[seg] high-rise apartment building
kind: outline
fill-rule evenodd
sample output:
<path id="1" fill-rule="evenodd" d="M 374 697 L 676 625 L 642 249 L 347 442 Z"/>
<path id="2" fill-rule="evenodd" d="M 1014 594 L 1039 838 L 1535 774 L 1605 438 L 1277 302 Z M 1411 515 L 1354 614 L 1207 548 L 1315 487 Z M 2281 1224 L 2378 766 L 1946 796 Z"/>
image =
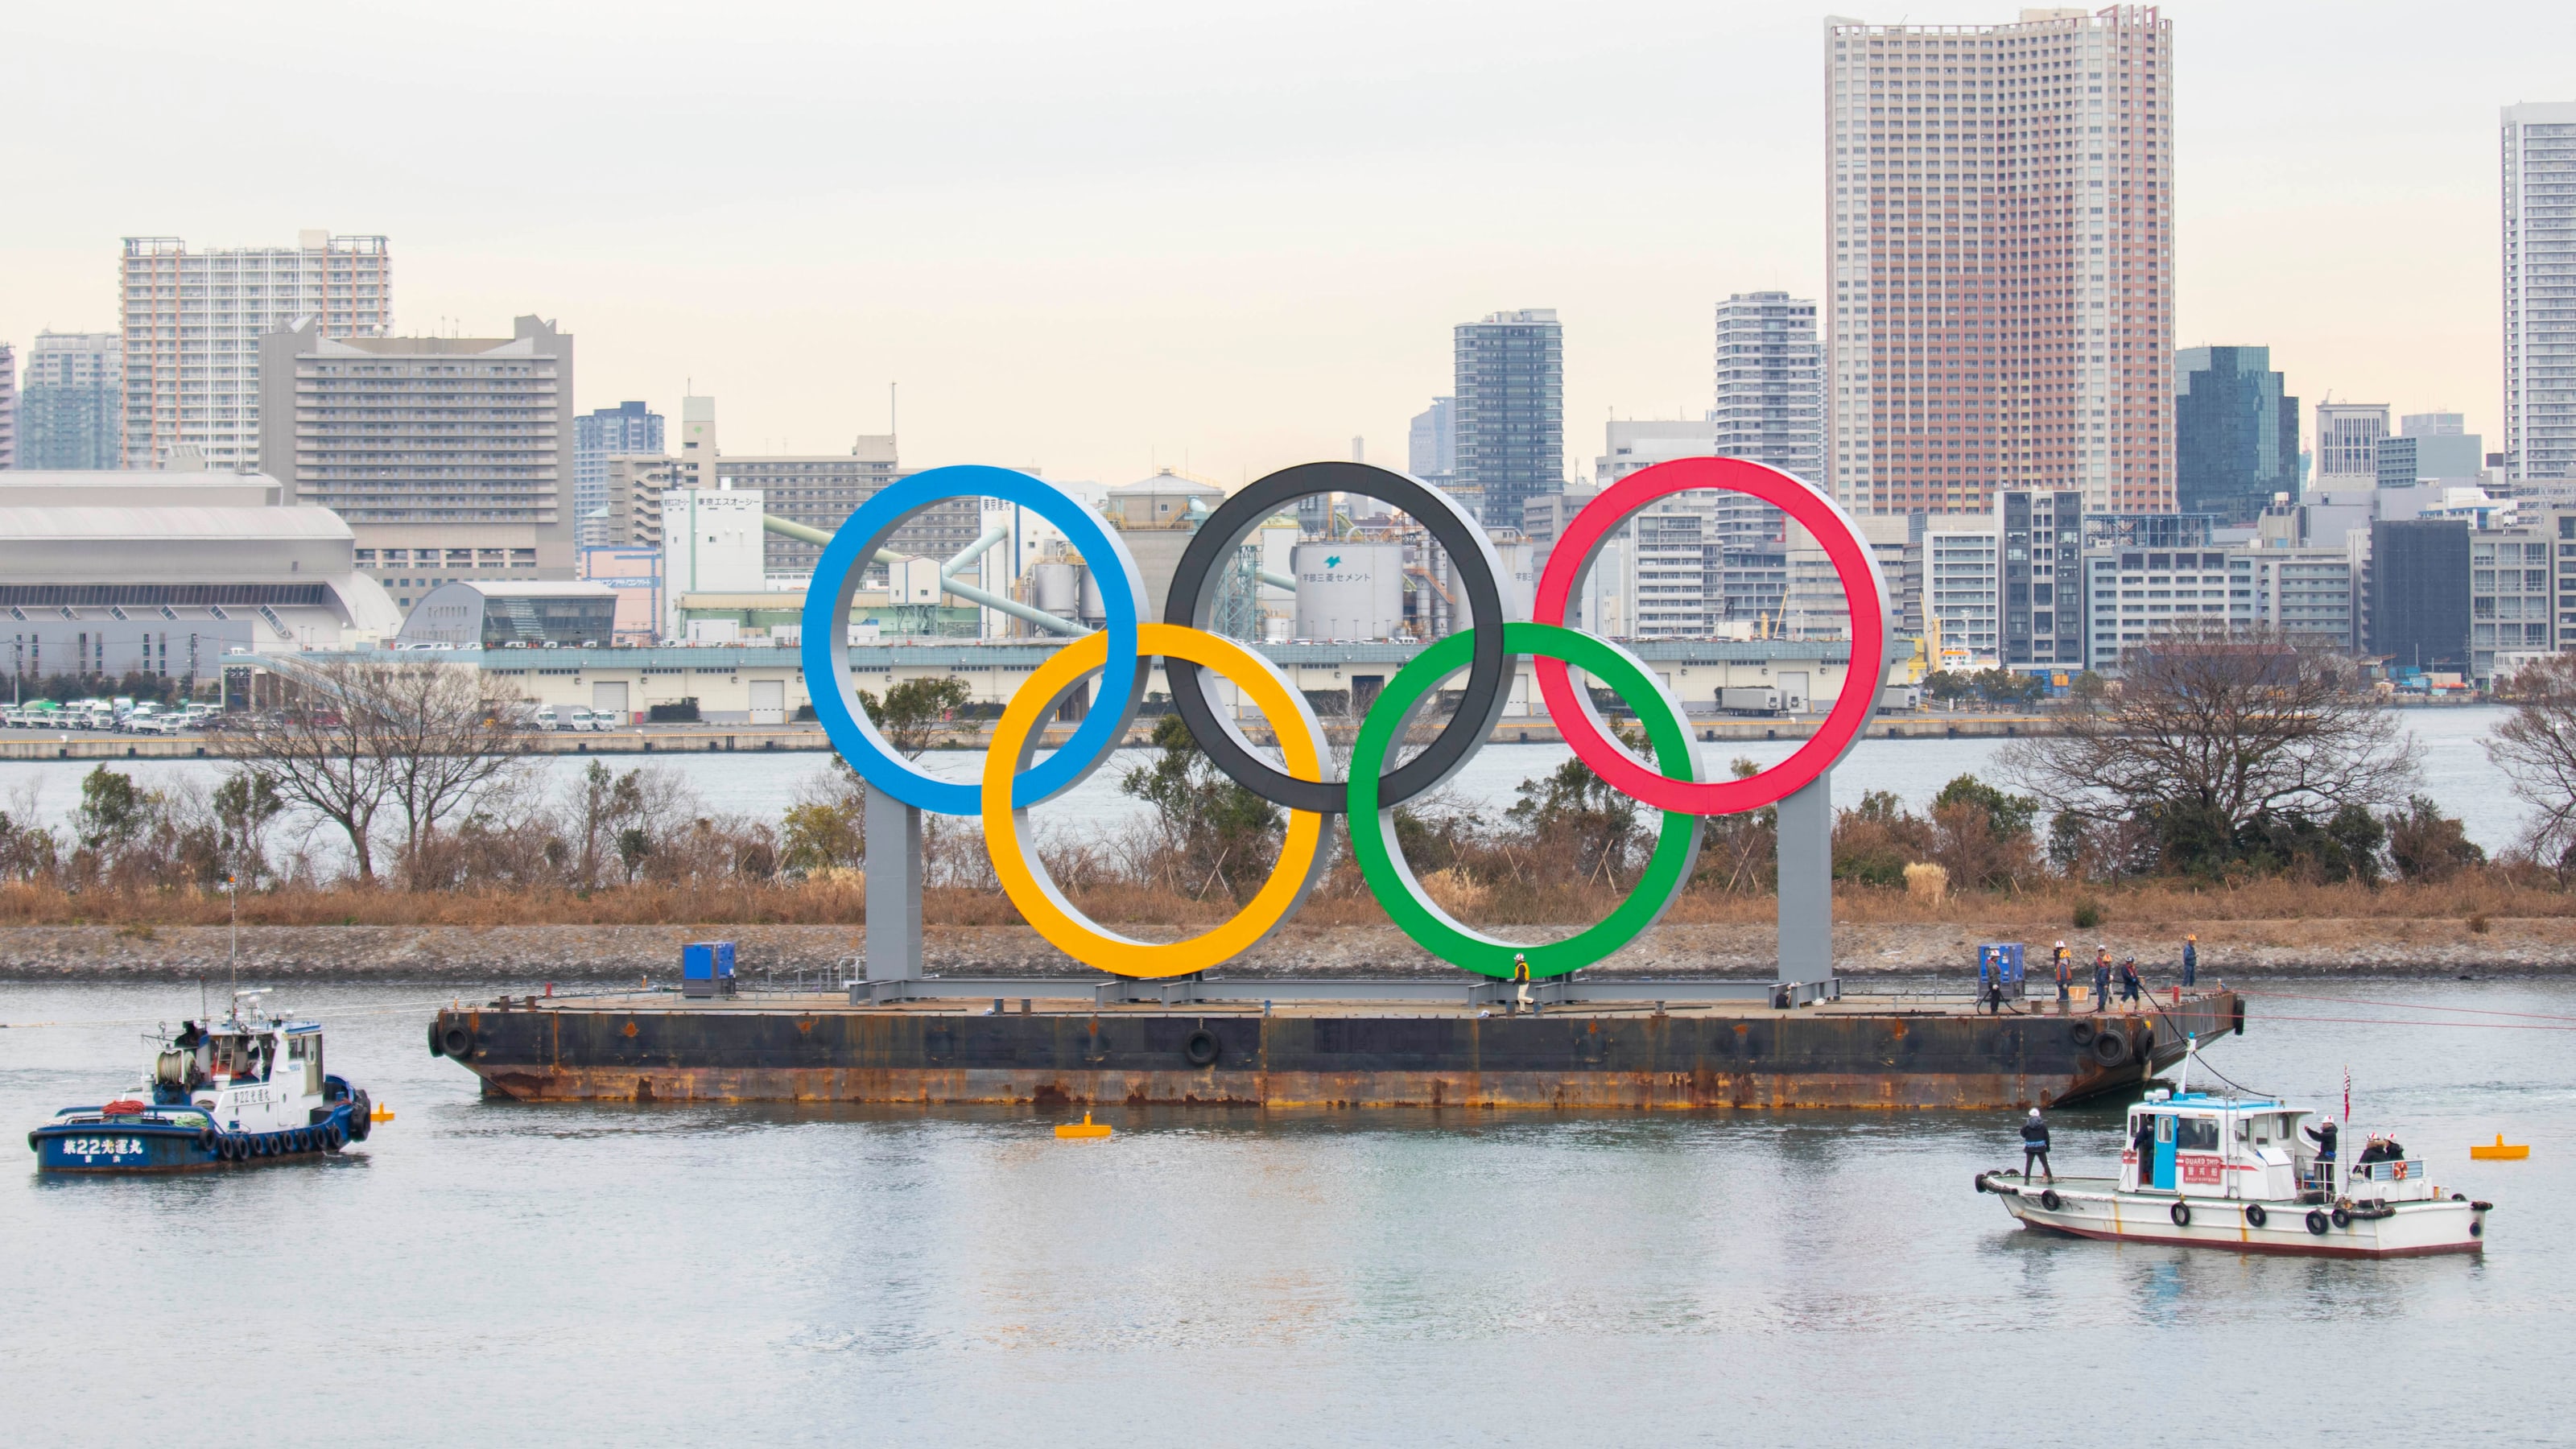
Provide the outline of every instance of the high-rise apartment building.
<path id="1" fill-rule="evenodd" d="M 1817 332 L 1817 303 L 1778 291 L 1735 294 L 1716 306 L 1714 442 L 1717 455 L 1753 460 L 1824 485 L 1823 355 Z"/>
<path id="2" fill-rule="evenodd" d="M 860 505 L 898 477 L 896 438 L 891 435 L 860 435 L 846 454 L 751 456 L 719 454 L 716 465 L 721 487 L 761 490 L 768 514 L 829 532 L 838 528 Z M 912 517 L 889 544 L 895 551 L 948 558 L 976 541 L 980 514 L 977 499 L 946 499 Z M 772 575 L 811 575 L 821 547 L 776 534 L 765 536 L 765 568 Z"/>
<path id="3" fill-rule="evenodd" d="M 2535 103 L 2505 107 L 2502 112 L 2502 213 L 2505 454 L 2508 481 L 2576 479 L 2576 103 Z"/>
<path id="4" fill-rule="evenodd" d="M 2317 406 L 2314 468 L 2308 491 L 2323 492 L 2372 489 L 2378 486 L 2378 451 L 2381 440 L 2389 435 L 2390 410 L 2388 405 L 2322 402 Z"/>
<path id="5" fill-rule="evenodd" d="M 1457 470 L 1456 421 L 1456 398 L 1436 396 L 1425 411 L 1413 416 L 1409 425 L 1407 471 L 1415 477 L 1445 487 Z"/>
<path id="6" fill-rule="evenodd" d="M 607 459 L 617 455 L 659 455 L 664 449 L 664 418 L 640 401 L 627 401 L 614 408 L 602 408 L 578 416 L 575 421 L 575 460 L 573 503 L 577 541 L 586 546 L 613 543 L 606 523 L 609 504 Z"/>
<path id="7" fill-rule="evenodd" d="M 575 546 L 569 502 L 573 463 L 574 338 L 541 317 L 521 316 L 510 338 L 328 337 L 314 317 L 265 339 L 257 357 L 261 424 L 257 448 L 264 470 L 287 486 L 290 501 L 337 511 L 356 536 L 359 569 L 375 573 L 404 608 L 438 584 L 466 579 L 571 579 Z"/>
<path id="8" fill-rule="evenodd" d="M 2181 511 L 2217 514 L 2228 527 L 2249 525 L 2278 494 L 2299 495 L 2299 399 L 2286 395 L 2283 375 L 2270 369 L 2268 347 L 2204 346 L 2182 349 L 2176 356 L 2175 445 L 2177 506 Z"/>
<path id="9" fill-rule="evenodd" d="M 40 332 L 26 360 L 18 401 L 17 468 L 53 470 L 102 470 L 119 468 L 122 379 L 121 335 L 116 333 L 58 333 Z"/>
<path id="10" fill-rule="evenodd" d="M 259 470 L 261 339 L 312 319 L 322 338 L 382 337 L 391 325 L 389 249 L 384 236 L 333 236 L 324 231 L 304 231 L 296 247 L 192 251 L 177 237 L 127 237 L 121 263 L 123 390 L 122 466 L 141 469 L 165 464 L 176 447 L 194 446 L 210 470 Z"/>
<path id="11" fill-rule="evenodd" d="M 1519 526 L 1526 498 L 1564 490 L 1562 330 L 1554 308 L 1491 313 L 1482 322 L 1458 325 L 1454 332 L 1455 440 L 1458 487 L 1475 493 L 1482 521 L 1489 527 Z"/>
<path id="12" fill-rule="evenodd" d="M 1826 22 L 1830 298 L 1827 355 L 1831 488 L 1846 507 L 1879 512 L 1984 513 L 1998 488 L 2080 492 L 2094 511 L 2144 512 L 2172 508 L 2172 33 L 2156 6 L 2120 5 L 2097 11 L 2027 10 L 2019 23 L 1978 26 L 1881 25 L 1833 17 Z"/>
<path id="13" fill-rule="evenodd" d="M 0 343 L 0 470 L 15 467 L 17 404 L 17 372 L 13 350 L 9 344 Z"/>

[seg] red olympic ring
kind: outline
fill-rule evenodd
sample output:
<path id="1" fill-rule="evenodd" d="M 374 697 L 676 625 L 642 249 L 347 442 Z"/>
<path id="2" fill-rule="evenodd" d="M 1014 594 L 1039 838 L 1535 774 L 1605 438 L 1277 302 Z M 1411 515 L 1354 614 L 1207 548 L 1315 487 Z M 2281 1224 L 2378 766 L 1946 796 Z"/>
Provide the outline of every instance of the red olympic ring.
<path id="1" fill-rule="evenodd" d="M 1749 811 L 1778 802 L 1815 781 L 1858 741 L 1876 710 L 1885 670 L 1889 628 L 1886 591 L 1874 559 L 1852 520 L 1826 496 L 1794 476 L 1746 459 L 1685 457 L 1644 468 L 1616 483 L 1578 513 L 1555 544 L 1535 592 L 1534 621 L 1564 626 L 1570 594 L 1608 535 L 1648 502 L 1685 490 L 1723 489 L 1778 506 L 1819 541 L 1833 564 L 1851 611 L 1850 657 L 1836 703 L 1815 735 L 1788 759 L 1749 778 L 1691 782 L 1672 780 L 1641 763 L 1605 735 L 1587 692 L 1574 689 L 1565 662 L 1540 656 L 1532 661 L 1545 704 L 1572 750 L 1605 782 L 1643 804 L 1671 812 L 1702 816 Z"/>

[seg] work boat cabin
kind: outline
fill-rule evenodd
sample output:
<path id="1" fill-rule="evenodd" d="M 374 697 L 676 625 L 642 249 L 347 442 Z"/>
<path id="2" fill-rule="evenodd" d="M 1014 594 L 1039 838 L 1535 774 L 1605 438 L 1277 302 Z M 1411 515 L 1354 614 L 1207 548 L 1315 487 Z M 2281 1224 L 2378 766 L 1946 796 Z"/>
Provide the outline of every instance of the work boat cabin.
<path id="1" fill-rule="evenodd" d="M 227 1021 L 185 1023 L 179 1032 L 160 1035 L 144 1081 L 133 1093 L 96 1107 L 69 1108 L 29 1135 L 43 1171 L 156 1171 L 214 1166 L 337 1151 L 349 1141 L 366 1139 L 371 1106 L 365 1094 L 326 1070 L 323 1026 L 260 1011 L 256 993 L 245 992 Z"/>
<path id="2" fill-rule="evenodd" d="M 2117 1176 L 2027 1176 L 2011 1170 L 1978 1174 L 1977 1188 L 2000 1196 L 2008 1212 L 2029 1228 L 2094 1238 L 2275 1253 L 2372 1257 L 2478 1251 L 2490 1205 L 2444 1189 L 2392 1139 L 2345 1132 L 2330 1158 L 2317 1138 L 2325 1123 L 2316 1113 L 2278 1101 L 2157 1090 L 2128 1111 Z"/>

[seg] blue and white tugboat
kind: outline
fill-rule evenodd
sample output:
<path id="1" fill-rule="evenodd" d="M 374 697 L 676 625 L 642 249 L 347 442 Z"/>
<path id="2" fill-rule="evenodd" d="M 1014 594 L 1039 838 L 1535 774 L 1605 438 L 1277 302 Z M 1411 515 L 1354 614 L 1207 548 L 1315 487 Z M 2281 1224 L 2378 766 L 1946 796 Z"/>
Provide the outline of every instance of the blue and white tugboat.
<path id="1" fill-rule="evenodd" d="M 1978 1173 L 1977 1189 L 1998 1196 L 2008 1213 L 2028 1228 L 2097 1239 L 2281 1254 L 2375 1258 L 2481 1251 L 2490 1204 L 2436 1185 L 2425 1162 L 2409 1157 L 2393 1138 L 2372 1135 L 2362 1146 L 2317 1112 L 2273 1100 L 2186 1090 L 2192 1053 L 2187 1050 L 2176 1090 L 2156 1089 L 2129 1110 L 2117 1176 L 2030 1179 L 2010 1170 Z M 2328 1156 L 2324 1143 L 2339 1137 L 2337 1153 Z"/>
<path id="2" fill-rule="evenodd" d="M 28 1135 L 41 1171 L 111 1173 L 173 1171 L 278 1161 L 309 1154 L 337 1152 L 348 1142 L 365 1140 L 372 1127 L 369 1094 L 326 1072 L 323 1030 L 317 1022 L 291 1019 L 261 1010 L 257 991 L 237 994 L 230 1018 L 219 1023 L 186 1022 L 178 1033 L 162 1035 L 145 1080 L 128 1094 L 98 1106 L 68 1108 Z"/>

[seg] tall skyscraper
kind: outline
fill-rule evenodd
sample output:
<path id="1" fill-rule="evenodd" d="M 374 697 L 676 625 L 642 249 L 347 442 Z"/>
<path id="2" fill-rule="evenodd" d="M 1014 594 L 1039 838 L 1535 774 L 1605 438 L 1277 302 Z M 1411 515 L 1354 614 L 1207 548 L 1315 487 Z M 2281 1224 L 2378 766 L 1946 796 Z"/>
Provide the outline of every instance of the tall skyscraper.
<path id="1" fill-rule="evenodd" d="M 2502 218 L 2506 480 L 2510 481 L 2576 479 L 2576 103 L 2536 103 L 2505 107 L 2502 112 Z"/>
<path id="2" fill-rule="evenodd" d="M 326 338 L 381 337 L 391 324 L 389 251 L 385 236 L 336 236 L 308 229 L 295 246 L 191 252 L 178 237 L 125 237 L 121 268 L 124 387 L 123 467 L 147 468 L 164 464 L 175 446 L 196 446 L 210 470 L 251 471 L 259 468 L 260 340 L 311 317 Z"/>
<path id="3" fill-rule="evenodd" d="M 121 426 L 122 352 L 119 333 L 56 333 L 40 332 L 27 358 L 19 398 L 18 469 L 95 470 L 118 468 Z"/>
<path id="4" fill-rule="evenodd" d="M 1487 527 L 1520 527 L 1526 498 L 1564 490 L 1562 331 L 1554 308 L 1491 313 L 1482 322 L 1458 325 L 1454 336 L 1457 472 L 1460 489 L 1473 490 Z"/>
<path id="5" fill-rule="evenodd" d="M 17 373 L 13 350 L 9 344 L 0 343 L 0 470 L 15 467 L 16 426 L 18 406 Z"/>
<path id="6" fill-rule="evenodd" d="M 1716 306 L 1714 442 L 1717 455 L 1750 459 L 1818 483 L 1825 482 L 1822 353 L 1817 331 L 1817 303 L 1778 291 L 1735 294 Z"/>
<path id="7" fill-rule="evenodd" d="M 2249 526 L 2278 493 L 2299 495 L 2299 400 L 2285 394 L 2284 375 L 2269 368 L 2268 347 L 2205 346 L 2182 349 L 2176 356 L 2175 443 L 2177 508 L 2182 512 L 2215 514 L 2228 526 Z"/>
<path id="8" fill-rule="evenodd" d="M 615 408 L 598 409 L 576 417 L 573 504 L 577 540 L 586 546 L 614 541 L 607 534 L 609 499 L 607 458 L 620 455 L 660 455 L 664 447 L 664 418 L 639 401 L 628 401 Z"/>
<path id="9" fill-rule="evenodd" d="M 1435 396 L 1428 409 L 1410 419 L 1407 471 L 1418 478 L 1444 486 L 1457 471 L 1456 398 Z"/>
<path id="10" fill-rule="evenodd" d="M 1850 508 L 1887 512 L 1986 512 L 1997 488 L 2080 492 L 2093 512 L 2138 512 L 2172 508 L 2172 33 L 2156 6 L 2120 5 L 2098 11 L 2030 10 L 2019 23 L 1982 26 L 1880 25 L 1833 17 L 1826 24 L 1831 311 L 1827 345 L 1832 491 Z"/>
<path id="11" fill-rule="evenodd" d="M 258 357 L 263 469 L 287 485 L 288 501 L 333 509 L 355 533 L 359 568 L 377 574 L 404 608 L 437 584 L 464 579 L 571 579 L 575 538 L 568 504 L 573 466 L 574 338 L 543 318 L 521 316 L 511 337 L 327 337 L 316 317 L 264 339 Z"/>

